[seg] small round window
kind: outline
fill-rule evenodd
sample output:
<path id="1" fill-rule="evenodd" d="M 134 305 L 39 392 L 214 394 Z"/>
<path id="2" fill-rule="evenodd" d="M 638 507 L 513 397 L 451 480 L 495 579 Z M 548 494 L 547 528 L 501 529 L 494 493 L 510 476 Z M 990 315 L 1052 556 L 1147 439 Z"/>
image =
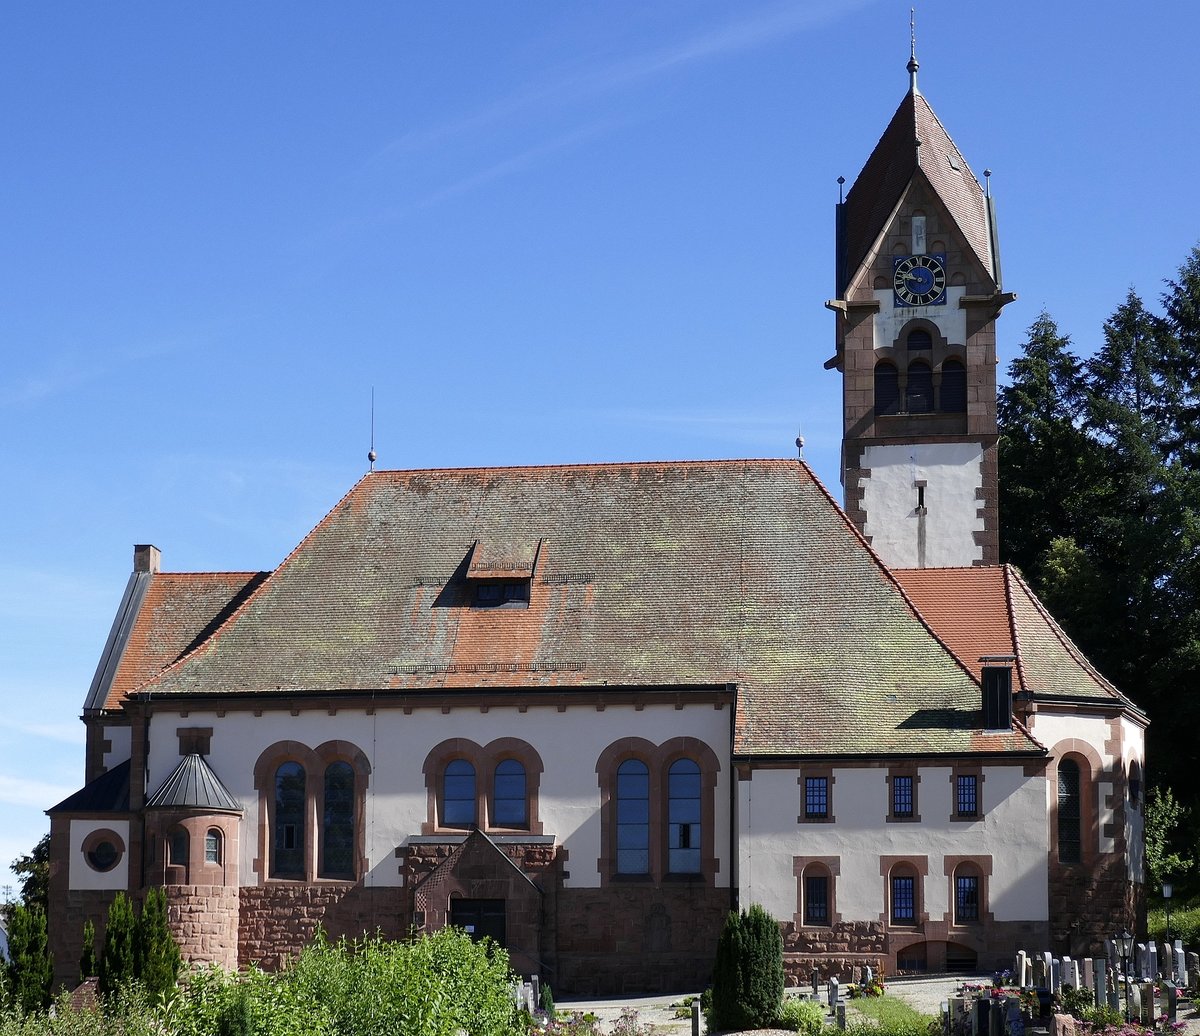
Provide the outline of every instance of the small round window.
<path id="1" fill-rule="evenodd" d="M 121 838 L 112 831 L 102 830 L 94 832 L 86 838 L 82 847 L 85 859 L 91 869 L 101 872 L 111 871 L 120 861 L 124 853 L 124 846 Z"/>

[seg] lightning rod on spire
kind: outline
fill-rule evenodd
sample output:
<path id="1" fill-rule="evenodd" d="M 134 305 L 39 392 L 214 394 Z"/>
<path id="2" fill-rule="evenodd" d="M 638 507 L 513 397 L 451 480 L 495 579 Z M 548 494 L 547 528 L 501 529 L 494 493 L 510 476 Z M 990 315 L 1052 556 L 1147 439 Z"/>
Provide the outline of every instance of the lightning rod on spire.
<path id="1" fill-rule="evenodd" d="M 372 386 L 371 393 L 370 418 L 370 447 L 367 457 L 370 466 L 369 470 L 373 472 L 377 456 L 374 446 L 374 402 L 374 389 Z"/>

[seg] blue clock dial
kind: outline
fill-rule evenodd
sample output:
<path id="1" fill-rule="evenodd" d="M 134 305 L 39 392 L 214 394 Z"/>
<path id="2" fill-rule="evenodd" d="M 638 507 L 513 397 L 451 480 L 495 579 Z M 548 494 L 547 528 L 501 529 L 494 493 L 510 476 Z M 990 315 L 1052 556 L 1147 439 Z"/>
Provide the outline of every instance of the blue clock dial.
<path id="1" fill-rule="evenodd" d="M 906 307 L 944 304 L 946 279 L 943 254 L 898 257 L 894 262 L 894 280 L 893 284 L 895 305 Z"/>

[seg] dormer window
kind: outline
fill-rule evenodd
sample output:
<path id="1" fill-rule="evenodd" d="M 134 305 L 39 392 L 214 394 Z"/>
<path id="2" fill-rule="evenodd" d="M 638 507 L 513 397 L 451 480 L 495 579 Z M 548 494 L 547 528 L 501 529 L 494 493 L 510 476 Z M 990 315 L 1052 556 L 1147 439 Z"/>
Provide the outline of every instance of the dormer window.
<path id="1" fill-rule="evenodd" d="M 530 579 L 489 579 L 487 580 L 472 580 L 474 587 L 473 606 L 479 608 L 518 607 L 528 607 L 530 595 Z"/>

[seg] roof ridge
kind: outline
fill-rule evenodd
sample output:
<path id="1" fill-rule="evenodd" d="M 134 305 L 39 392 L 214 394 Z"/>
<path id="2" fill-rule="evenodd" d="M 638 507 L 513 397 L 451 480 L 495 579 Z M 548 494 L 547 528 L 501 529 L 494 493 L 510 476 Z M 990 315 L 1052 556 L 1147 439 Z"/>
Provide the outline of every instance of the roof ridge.
<path id="1" fill-rule="evenodd" d="M 1002 567 L 1005 598 L 1006 616 L 1013 642 L 1016 665 L 1019 683 L 1022 691 L 1028 690 L 1025 677 L 1023 657 L 1013 604 L 1011 585 L 1011 579 L 1013 572 L 1011 564 L 1005 563 Z"/>
<path id="2" fill-rule="evenodd" d="M 743 458 L 606 461 L 602 462 L 575 462 L 515 465 L 475 465 L 405 469 L 378 469 L 363 475 L 363 479 L 383 476 L 460 474 L 482 472 L 507 472 L 573 470 L 590 470 L 601 471 L 635 467 L 669 467 L 678 468 L 735 467 L 748 464 L 765 464 L 775 466 L 786 466 L 792 462 L 792 458 L 782 457 L 751 457 Z"/>
<path id="3" fill-rule="evenodd" d="M 208 651 L 224 632 L 237 622 L 268 585 L 272 585 L 279 573 L 285 569 L 298 553 L 348 500 L 358 491 L 375 472 L 369 472 L 356 481 L 351 487 L 284 558 L 276 568 L 267 572 L 266 576 L 229 616 L 208 637 L 150 678 L 128 692 L 127 696 L 152 690 L 154 685 L 161 682 L 164 677 L 182 667 L 192 659 Z"/>
<path id="4" fill-rule="evenodd" d="M 1014 571 L 1014 575 L 1020 588 L 1038 613 L 1047 624 L 1061 645 L 1073 659 L 1101 689 L 1112 695 L 1140 713 L 1143 711 L 1093 665 L 1057 622 L 1018 571 Z"/>

